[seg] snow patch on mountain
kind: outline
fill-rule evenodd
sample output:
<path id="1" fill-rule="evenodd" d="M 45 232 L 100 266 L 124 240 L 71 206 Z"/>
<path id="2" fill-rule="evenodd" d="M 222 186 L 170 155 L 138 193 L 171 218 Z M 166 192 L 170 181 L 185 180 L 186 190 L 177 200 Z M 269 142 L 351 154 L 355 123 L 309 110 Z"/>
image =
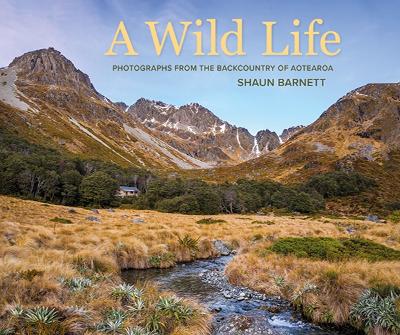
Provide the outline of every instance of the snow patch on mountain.
<path id="1" fill-rule="evenodd" d="M 0 71 L 0 101 L 1 101 L 11 106 L 20 110 L 25 111 L 31 110 L 37 113 L 38 111 L 34 108 L 31 107 L 26 103 L 19 98 L 23 97 L 28 100 L 30 100 L 22 94 L 16 87 L 15 82 L 17 78 L 16 71 L 12 68 L 2 68 Z"/>
<path id="2" fill-rule="evenodd" d="M 259 157 L 260 156 L 260 152 L 258 142 L 256 137 L 254 137 L 254 143 L 251 153 L 255 155 L 257 157 Z"/>

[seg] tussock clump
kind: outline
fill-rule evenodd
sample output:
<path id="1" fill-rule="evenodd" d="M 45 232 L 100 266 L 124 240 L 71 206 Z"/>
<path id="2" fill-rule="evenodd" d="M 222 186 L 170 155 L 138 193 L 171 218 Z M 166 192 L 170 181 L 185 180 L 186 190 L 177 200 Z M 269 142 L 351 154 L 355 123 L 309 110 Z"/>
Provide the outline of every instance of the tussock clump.
<path id="1" fill-rule="evenodd" d="M 95 252 L 81 251 L 76 254 L 73 258 L 72 262 L 74 266 L 79 272 L 84 274 L 89 272 L 100 273 L 114 273 L 118 271 L 118 266 L 113 258 L 109 256 L 100 254 Z"/>
<path id="2" fill-rule="evenodd" d="M 147 264 L 148 256 L 148 249 L 146 245 L 142 242 L 138 240 L 134 239 L 132 244 L 128 245 L 124 243 L 118 243 L 115 247 L 113 252 L 116 258 L 118 266 L 122 269 L 144 269 L 148 267 L 148 262 Z"/>

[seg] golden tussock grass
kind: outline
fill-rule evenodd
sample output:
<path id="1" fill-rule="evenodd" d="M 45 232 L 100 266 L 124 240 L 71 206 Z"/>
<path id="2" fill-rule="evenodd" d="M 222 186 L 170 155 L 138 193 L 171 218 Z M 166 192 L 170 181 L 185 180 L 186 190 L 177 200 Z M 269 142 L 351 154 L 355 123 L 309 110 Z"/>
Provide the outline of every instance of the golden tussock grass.
<path id="1" fill-rule="evenodd" d="M 390 224 L 378 224 L 343 218 L 335 219 L 322 217 L 258 215 L 218 215 L 211 217 L 221 222 L 210 224 L 200 224 L 196 222 L 210 216 L 171 214 L 147 211 L 116 209 L 112 211 L 101 209 L 96 213 L 87 209 L 52 205 L 0 196 L 0 313 L 17 304 L 27 307 L 38 306 L 52 306 L 61 310 L 68 306 L 82 306 L 93 312 L 92 321 L 100 322 L 105 309 L 120 308 L 122 303 L 110 298 L 110 288 L 120 283 L 119 270 L 129 268 L 168 267 L 177 262 L 217 256 L 212 241 L 218 239 L 225 241 L 240 252 L 226 270 L 230 281 L 268 293 L 281 295 L 302 306 L 308 306 L 309 317 L 318 322 L 333 321 L 340 324 L 346 322 L 350 307 L 357 299 L 363 289 L 377 283 L 389 283 L 400 287 L 400 262 L 386 262 L 368 263 L 364 261 L 354 261 L 335 263 L 279 256 L 274 254 L 263 254 L 263 250 L 278 238 L 292 236 L 315 236 L 348 237 L 347 227 L 354 229 L 353 235 L 369 239 L 400 250 L 400 225 Z M 192 334 L 206 334 L 209 330 L 209 316 L 200 311 L 188 324 L 175 324 L 170 332 L 177 335 Z M 72 295 L 60 282 L 60 278 L 90 277 L 96 284 Z M 304 290 L 310 282 L 318 287 L 318 292 Z M 52 222 L 55 217 L 66 219 L 72 223 Z M 161 294 L 155 289 L 147 288 L 155 297 Z M 98 222 L 88 220 L 89 216 L 98 218 Z M 140 320 L 145 320 L 150 315 L 142 315 Z M 196 305 L 195 310 L 201 311 L 200 307 Z M 183 241 L 187 237 L 189 243 Z"/>

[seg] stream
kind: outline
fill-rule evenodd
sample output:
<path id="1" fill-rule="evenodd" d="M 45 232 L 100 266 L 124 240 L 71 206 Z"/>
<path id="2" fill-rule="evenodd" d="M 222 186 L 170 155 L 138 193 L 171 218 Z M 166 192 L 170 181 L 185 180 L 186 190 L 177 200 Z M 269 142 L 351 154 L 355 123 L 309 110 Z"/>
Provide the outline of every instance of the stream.
<path id="1" fill-rule="evenodd" d="M 275 335 L 301 335 L 305 334 L 314 335 L 345 335 L 356 334 L 353 330 L 342 329 L 338 330 L 316 326 L 302 319 L 301 315 L 291 309 L 289 303 L 276 297 L 267 296 L 243 287 L 236 286 L 229 284 L 223 272 L 226 265 L 231 260 L 233 256 L 224 256 L 216 259 L 200 260 L 189 263 L 179 264 L 175 267 L 167 269 L 128 270 L 123 272 L 122 277 L 128 283 L 134 284 L 138 281 L 149 281 L 154 282 L 163 290 L 173 291 L 178 297 L 195 299 L 213 313 L 213 335 L 239 335 L 243 334 L 256 335 L 270 334 Z"/>

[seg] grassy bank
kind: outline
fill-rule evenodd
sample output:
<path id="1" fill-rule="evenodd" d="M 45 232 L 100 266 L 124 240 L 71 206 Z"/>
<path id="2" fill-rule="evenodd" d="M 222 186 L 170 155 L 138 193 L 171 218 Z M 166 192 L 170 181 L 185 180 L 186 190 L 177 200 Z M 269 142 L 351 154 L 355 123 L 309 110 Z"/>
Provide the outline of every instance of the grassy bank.
<path id="1" fill-rule="evenodd" d="M 117 209 L 92 211 L 87 209 L 58 206 L 0 196 L 0 299 L 1 327 L 17 329 L 20 334 L 38 334 L 37 327 L 51 329 L 41 334 L 54 334 L 53 327 L 61 334 L 73 328 L 73 334 L 102 334 L 105 326 L 120 325 L 121 329 L 139 327 L 155 330 L 159 326 L 165 334 L 204 334 L 208 332 L 209 318 L 195 302 L 160 299 L 169 296 L 148 285 L 133 288 L 121 287 L 120 270 L 126 268 L 168 267 L 182 261 L 217 256 L 212 240 L 221 239 L 241 253 L 229 267 L 228 272 L 231 281 L 292 299 L 293 294 L 310 282 L 317 285 L 323 294 L 304 295 L 304 299 L 312 299 L 318 308 L 309 316 L 317 322 L 347 323 L 351 306 L 357 302 L 365 289 L 377 283 L 400 286 L 400 262 L 396 261 L 371 263 L 357 259 L 344 262 L 333 262 L 280 255 L 267 250 L 278 238 L 299 236 L 343 238 L 358 236 L 400 250 L 400 226 L 392 223 L 382 224 L 349 219 L 299 216 L 249 215 L 220 215 L 212 216 L 171 214 L 155 212 Z M 54 320 L 48 326 L 46 319 Z M 49 310 L 36 310 L 41 306 Z"/>
<path id="2" fill-rule="evenodd" d="M 227 274 L 231 282 L 238 284 L 245 285 L 268 294 L 282 296 L 288 300 L 309 319 L 316 323 L 339 325 L 352 325 L 370 334 L 400 334 L 400 251 L 371 241 L 364 238 L 340 238 L 314 237 L 298 238 L 290 237 L 266 242 L 260 239 L 260 243 L 251 247 L 248 252 L 238 256 L 228 267 Z M 366 231 L 363 235 L 372 238 L 378 236 L 386 236 L 386 244 L 398 245 L 400 240 L 399 228 L 393 227 L 385 227 L 388 231 Z"/>

